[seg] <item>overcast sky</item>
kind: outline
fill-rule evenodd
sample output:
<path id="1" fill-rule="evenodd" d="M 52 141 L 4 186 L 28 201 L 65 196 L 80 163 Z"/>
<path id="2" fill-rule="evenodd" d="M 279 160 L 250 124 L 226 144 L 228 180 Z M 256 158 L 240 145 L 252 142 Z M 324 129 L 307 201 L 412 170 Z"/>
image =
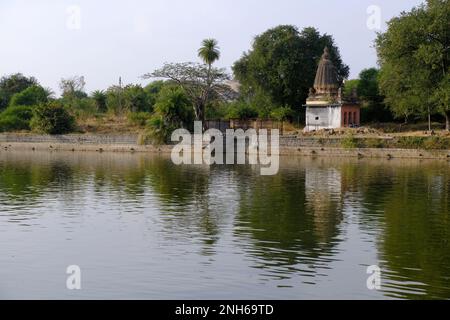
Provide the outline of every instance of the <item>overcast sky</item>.
<path id="1" fill-rule="evenodd" d="M 367 13 L 369 7 L 374 5 L 381 9 L 381 29 L 385 30 L 385 21 L 423 2 L 419 0 L 308 0 L 127 0 L 117 1 L 111 0 L 0 0 L 0 75 L 20 72 L 28 76 L 35 76 L 44 86 L 52 88 L 59 94 L 58 85 L 61 78 L 84 74 L 87 84 L 87 90 L 104 89 L 117 82 L 120 75 L 125 83 L 142 83 L 140 76 L 168 62 L 197 61 L 197 50 L 202 39 L 212 37 L 217 39 L 221 48 L 222 57 L 218 65 L 230 69 L 231 65 L 246 51 L 250 49 L 253 37 L 279 24 L 292 24 L 302 28 L 314 25 L 320 32 L 333 35 L 340 49 L 344 62 L 351 67 L 351 77 L 356 77 L 361 70 L 376 65 L 376 55 L 373 45 L 376 30 L 376 11 L 370 10 L 371 14 Z"/>

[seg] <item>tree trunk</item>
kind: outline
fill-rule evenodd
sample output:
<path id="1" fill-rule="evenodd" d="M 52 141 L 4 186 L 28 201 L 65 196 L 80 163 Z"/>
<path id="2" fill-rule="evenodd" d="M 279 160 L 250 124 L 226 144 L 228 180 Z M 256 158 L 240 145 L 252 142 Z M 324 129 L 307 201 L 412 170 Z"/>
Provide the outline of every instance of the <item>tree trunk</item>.
<path id="1" fill-rule="evenodd" d="M 431 111 L 429 106 L 428 108 L 428 122 L 429 132 L 431 133 L 432 130 L 431 125 Z"/>
<path id="2" fill-rule="evenodd" d="M 446 120 L 446 130 L 449 131 L 450 131 L 450 110 L 445 111 L 444 113 Z"/>
<path id="3" fill-rule="evenodd" d="M 198 104 L 200 105 L 196 105 L 195 110 L 196 121 L 201 121 L 202 123 L 203 130 L 205 131 L 208 129 L 207 126 L 205 119 L 205 108 L 203 104 Z"/>

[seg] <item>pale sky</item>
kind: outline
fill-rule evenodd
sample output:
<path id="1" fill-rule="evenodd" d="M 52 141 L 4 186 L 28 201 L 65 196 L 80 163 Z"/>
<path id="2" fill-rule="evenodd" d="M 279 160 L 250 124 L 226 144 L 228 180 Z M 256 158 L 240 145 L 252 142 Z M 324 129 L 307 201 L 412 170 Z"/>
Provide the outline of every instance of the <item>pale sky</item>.
<path id="1" fill-rule="evenodd" d="M 379 6 L 381 15 L 381 29 L 385 31 L 385 21 L 423 2 L 422 0 L 276 0 L 108 0 L 0 0 L 0 76 L 17 72 L 36 77 L 42 85 L 51 88 L 59 94 L 58 84 L 61 78 L 77 75 L 85 75 L 87 92 L 117 84 L 120 75 L 125 83 L 144 83 L 139 77 L 159 67 L 165 62 L 198 61 L 197 50 L 203 38 L 217 38 L 223 55 L 217 65 L 231 70 L 232 64 L 246 51 L 250 49 L 253 37 L 272 27 L 282 24 L 296 25 L 299 29 L 314 25 L 320 32 L 333 35 L 342 55 L 344 62 L 350 66 L 352 78 L 356 77 L 362 69 L 375 66 L 377 59 L 373 44 L 376 30 L 369 29 L 367 22 L 371 15 L 366 12 L 371 5 Z"/>

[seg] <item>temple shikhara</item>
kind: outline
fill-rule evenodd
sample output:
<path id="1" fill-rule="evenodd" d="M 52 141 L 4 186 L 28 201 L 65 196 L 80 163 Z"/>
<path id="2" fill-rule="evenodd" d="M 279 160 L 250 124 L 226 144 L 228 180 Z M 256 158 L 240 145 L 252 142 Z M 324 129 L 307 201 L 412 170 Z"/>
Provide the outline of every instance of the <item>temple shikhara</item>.
<path id="1" fill-rule="evenodd" d="M 306 104 L 306 121 L 305 132 L 326 129 L 334 129 L 346 127 L 356 127 L 360 125 L 360 107 L 355 90 L 350 97 L 344 97 L 338 79 L 336 70 L 329 56 L 329 51 L 326 47 L 320 61 L 314 83 L 314 88 L 311 88 Z"/>

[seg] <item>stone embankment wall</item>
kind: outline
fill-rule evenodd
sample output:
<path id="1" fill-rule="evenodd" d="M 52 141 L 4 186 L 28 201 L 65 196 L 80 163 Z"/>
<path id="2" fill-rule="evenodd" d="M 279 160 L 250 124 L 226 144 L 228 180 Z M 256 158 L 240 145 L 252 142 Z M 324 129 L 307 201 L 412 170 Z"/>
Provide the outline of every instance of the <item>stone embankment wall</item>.
<path id="1" fill-rule="evenodd" d="M 77 134 L 48 136 L 50 135 L 18 134 L 0 134 L 0 151 L 29 150 L 72 151 L 113 152 L 140 152 L 171 153 L 172 146 L 161 146 L 139 145 L 139 135 L 99 135 L 89 134 L 85 135 Z M 341 148 L 341 138 L 324 138 L 285 136 L 280 138 L 280 155 L 343 157 L 382 158 L 414 158 L 450 160 L 450 150 L 432 150 L 410 149 L 380 148 Z"/>

